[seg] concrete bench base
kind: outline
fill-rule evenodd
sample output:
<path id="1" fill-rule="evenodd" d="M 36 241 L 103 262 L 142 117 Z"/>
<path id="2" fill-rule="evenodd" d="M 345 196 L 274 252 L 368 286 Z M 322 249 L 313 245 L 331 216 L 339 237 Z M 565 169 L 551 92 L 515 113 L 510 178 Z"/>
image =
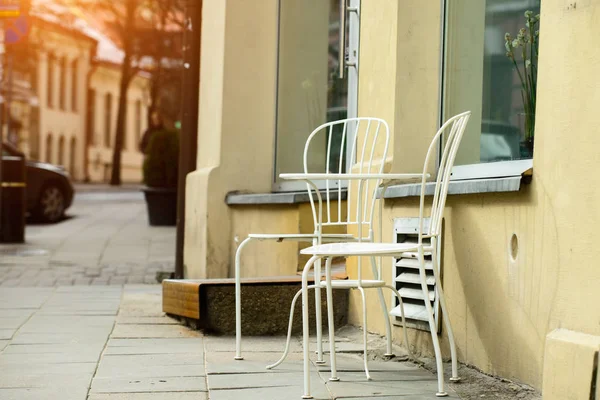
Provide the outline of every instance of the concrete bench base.
<path id="1" fill-rule="evenodd" d="M 191 319 L 192 325 L 208 332 L 225 335 L 235 335 L 235 279 L 184 280 L 163 280 L 163 311 L 168 314 Z M 274 277 L 242 280 L 242 331 L 244 335 L 286 335 L 290 308 L 292 299 L 301 286 L 301 277 Z M 336 328 L 347 324 L 348 290 L 334 290 L 335 320 Z M 300 334 L 302 329 L 301 312 L 301 300 L 296 305 L 293 328 L 293 334 Z M 314 290 L 310 290 L 309 302 L 311 311 L 310 320 L 311 331 L 314 331 Z M 322 288 L 322 318 L 325 328 L 327 324 L 326 293 Z"/>

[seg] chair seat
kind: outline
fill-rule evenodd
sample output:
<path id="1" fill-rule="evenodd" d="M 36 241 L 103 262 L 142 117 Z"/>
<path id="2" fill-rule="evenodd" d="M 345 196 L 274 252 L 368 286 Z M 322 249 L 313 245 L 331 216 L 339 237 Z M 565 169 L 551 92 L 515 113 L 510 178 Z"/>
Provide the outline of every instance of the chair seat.
<path id="1" fill-rule="evenodd" d="M 335 243 L 323 244 L 316 246 L 312 246 L 301 250 L 301 254 L 321 256 L 368 256 L 391 255 L 398 255 L 405 252 L 418 252 L 419 245 L 412 243 L 375 243 L 367 242 L 351 243 Z M 423 247 L 424 252 L 431 249 Z"/>
<path id="2" fill-rule="evenodd" d="M 358 280 L 351 280 L 346 279 L 342 280 L 331 280 L 332 288 L 337 289 L 343 289 L 358 288 Z M 382 287 L 386 285 L 386 282 L 382 280 L 362 280 L 361 285 L 362 287 L 367 288 Z M 320 286 L 324 288 L 326 287 L 326 281 L 320 281 Z"/>
<path id="3" fill-rule="evenodd" d="M 292 241 L 311 241 L 316 238 L 317 238 L 317 234 L 249 234 L 248 237 L 259 240 L 277 240 L 281 241 L 285 240 Z M 354 236 L 351 234 L 321 234 L 322 241 L 339 241 L 354 240 Z"/>

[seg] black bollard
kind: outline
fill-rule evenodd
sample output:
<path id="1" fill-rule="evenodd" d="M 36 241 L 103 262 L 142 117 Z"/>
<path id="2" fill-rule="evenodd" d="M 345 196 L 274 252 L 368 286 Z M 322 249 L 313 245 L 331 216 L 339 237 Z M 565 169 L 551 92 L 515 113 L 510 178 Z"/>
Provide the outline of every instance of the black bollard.
<path id="1" fill-rule="evenodd" d="M 26 166 L 24 157 L 14 156 L 3 156 L 1 169 L 2 173 L 0 181 L 2 186 L 1 194 L 2 194 L 0 214 L 0 243 L 24 243 L 25 239 L 26 194 Z"/>

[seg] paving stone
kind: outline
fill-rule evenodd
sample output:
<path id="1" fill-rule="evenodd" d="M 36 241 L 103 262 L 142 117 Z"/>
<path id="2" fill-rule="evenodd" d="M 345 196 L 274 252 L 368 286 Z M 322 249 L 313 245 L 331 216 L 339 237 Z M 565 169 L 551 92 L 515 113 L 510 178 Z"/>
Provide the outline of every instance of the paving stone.
<path id="1" fill-rule="evenodd" d="M 282 353 L 285 347 L 286 337 L 282 336 L 268 337 L 255 337 L 251 336 L 242 338 L 242 349 L 243 353 L 248 352 L 271 352 Z M 235 337 L 229 336 L 223 336 L 217 337 L 215 336 L 205 337 L 206 352 L 230 352 L 235 349 Z M 290 352 L 301 352 L 302 348 L 298 339 L 293 337 L 290 346 Z"/>
<path id="2" fill-rule="evenodd" d="M 89 285 L 91 282 L 92 278 L 86 277 L 77 277 L 76 279 L 75 277 L 73 284 L 76 285 Z"/>
<path id="3" fill-rule="evenodd" d="M 102 341 L 94 343 L 76 344 L 78 343 L 58 344 L 12 344 L 5 348 L 4 354 L 42 354 L 53 353 L 66 354 L 71 353 L 92 352 L 100 355 L 105 345 Z"/>
<path id="4" fill-rule="evenodd" d="M 384 372 L 377 372 L 371 373 L 372 381 L 367 381 L 364 373 L 353 372 L 339 373 L 340 381 L 336 382 L 328 382 L 327 386 L 331 393 L 337 398 L 342 398 L 347 397 L 356 398 L 357 394 L 365 397 L 390 396 L 398 396 L 400 399 L 403 396 L 412 396 L 418 400 L 421 395 L 423 399 L 435 397 L 437 390 L 437 381 L 434 375 L 425 370 L 420 369 L 419 374 L 415 373 L 411 374 L 404 373 Z M 449 398 L 458 398 L 458 396 L 448 388 Z"/>
<path id="5" fill-rule="evenodd" d="M 94 278 L 91 283 L 91 285 L 107 285 L 109 280 L 109 278 Z"/>
<path id="6" fill-rule="evenodd" d="M 127 280 L 127 276 L 112 276 L 109 281 L 109 284 L 112 285 L 121 285 L 125 284 Z"/>
<path id="7" fill-rule="evenodd" d="M 145 279 L 144 275 L 132 275 L 127 278 L 127 283 L 130 284 L 135 284 L 144 283 Z"/>
<path id="8" fill-rule="evenodd" d="M 95 331 L 83 331 L 85 332 L 61 333 L 23 333 L 19 332 L 13 339 L 11 344 L 50 344 L 57 343 L 55 344 L 84 343 L 96 343 L 100 341 L 106 341 L 108 334 Z"/>
<path id="9" fill-rule="evenodd" d="M 42 388 L 12 388 L 8 389 L 0 388 L 0 399 L 5 400 L 31 400 L 50 399 L 73 400 L 79 400 L 86 399 L 88 389 L 81 387 L 72 387 L 67 385 L 62 387 Z"/>
<path id="10" fill-rule="evenodd" d="M 300 386 L 281 386 L 277 387 L 270 387 L 243 389 L 227 390 L 210 390 L 210 400 L 237 400 L 241 399 L 254 400 L 272 400 L 295 399 L 300 399 L 304 389 Z M 320 400 L 331 399 L 324 385 L 318 385 L 313 384 L 311 387 L 311 394 L 315 400 Z M 362 399 L 362 397 L 355 397 L 355 399 Z"/>
<path id="11" fill-rule="evenodd" d="M 147 354 L 141 355 L 137 354 L 129 355 L 105 355 L 100 362 L 107 367 L 126 368 L 134 369 L 139 366 L 179 366 L 186 365 L 190 366 L 195 365 L 204 366 L 204 358 L 203 354 L 165 354 Z"/>
<path id="12" fill-rule="evenodd" d="M 115 393 L 138 392 L 178 392 L 201 391 L 206 391 L 205 377 L 166 377 L 164 378 L 94 378 L 92 382 L 90 393 Z"/>
<path id="13" fill-rule="evenodd" d="M 132 354 L 186 354 L 199 355 L 203 354 L 203 338 L 171 338 L 169 339 L 110 339 L 105 350 L 105 355 Z"/>
<path id="14" fill-rule="evenodd" d="M 29 317 L 29 315 L 23 315 L 19 316 L 5 317 L 0 316 L 0 327 L 2 327 L 2 329 L 16 329 L 20 327 Z"/>
<path id="15" fill-rule="evenodd" d="M 0 374 L 0 388 L 46 388 L 67 386 L 87 389 L 94 373 L 62 374 L 58 374 L 48 375 L 43 373 L 39 374 L 23 373 L 19 374 L 9 373 Z"/>
<path id="16" fill-rule="evenodd" d="M 117 324 L 156 324 L 177 325 L 181 325 L 181 323 L 175 319 L 167 316 L 158 317 L 158 316 L 145 317 L 143 316 L 121 316 L 121 315 L 117 317 Z"/>
<path id="17" fill-rule="evenodd" d="M 73 278 L 59 278 L 58 280 L 57 278 L 56 285 L 59 286 L 72 285 L 74 280 Z"/>
<path id="18" fill-rule="evenodd" d="M 17 364 L 23 364 L 27 365 L 35 363 L 53 364 L 72 363 L 80 363 L 97 362 L 100 356 L 99 352 L 86 351 L 75 353 L 47 353 L 37 354 L 33 353 L 29 354 L 8 354 L 4 351 L 0 357 L 0 366 L 3 366 Z"/>
<path id="19" fill-rule="evenodd" d="M 0 365 L 0 375 L 9 375 L 13 374 L 17 375 L 30 374 L 42 374 L 50 376 L 53 375 L 65 375 L 69 374 L 73 375 L 84 374 L 93 374 L 97 366 L 96 362 L 85 363 L 81 363 L 61 363 L 59 368 L 56 363 L 41 364 L 43 363 L 23 364 L 8 364 Z"/>
<path id="20" fill-rule="evenodd" d="M 11 339 L 16 331 L 18 329 L 0 329 L 0 340 Z"/>
<path id="21" fill-rule="evenodd" d="M 202 337 L 201 333 L 190 330 L 190 329 L 180 325 L 156 325 L 126 324 L 115 326 L 111 337 L 116 338 L 165 338 L 188 337 Z"/>
<path id="22" fill-rule="evenodd" d="M 289 353 L 285 361 L 276 368 L 271 370 L 267 370 L 266 366 L 274 363 L 280 358 L 281 354 L 271 352 L 267 353 L 249 352 L 244 355 L 244 360 L 234 360 L 235 352 L 208 352 L 206 355 L 206 361 L 207 375 L 218 374 L 255 373 L 287 373 L 291 372 L 302 373 L 303 369 L 303 357 L 302 353 Z"/>
<path id="23" fill-rule="evenodd" d="M 195 392 L 188 392 L 170 393 L 166 392 L 158 393 L 153 393 L 149 392 L 143 393 L 122 393 L 100 394 L 91 394 L 86 400 L 164 400 L 208 400 L 208 392 Z"/>
<path id="24" fill-rule="evenodd" d="M 228 374 L 216 374 L 208 375 L 208 385 L 210 390 L 234 389 L 253 388 L 281 386 L 288 386 L 296 384 L 301 385 L 303 381 L 303 374 L 296 372 L 287 372 L 283 373 L 269 372 L 264 373 L 250 373 Z M 316 382 L 321 382 L 320 375 L 311 372 L 312 379 Z"/>
<path id="25" fill-rule="evenodd" d="M 104 356 L 100 364 L 96 373 L 96 377 L 132 377 L 136 378 L 149 377 L 162 377 L 205 376 L 205 368 L 202 363 L 196 364 L 190 364 L 186 363 L 182 360 L 180 365 L 154 365 L 136 364 L 125 362 L 122 359 L 128 356 Z M 170 357 L 176 360 L 182 355 L 170 355 Z"/>

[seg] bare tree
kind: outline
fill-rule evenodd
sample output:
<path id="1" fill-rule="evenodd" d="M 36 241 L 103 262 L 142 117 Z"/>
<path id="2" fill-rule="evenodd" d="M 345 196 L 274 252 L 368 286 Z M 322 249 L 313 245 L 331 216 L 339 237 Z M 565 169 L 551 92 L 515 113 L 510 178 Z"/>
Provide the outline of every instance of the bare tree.
<path id="1" fill-rule="evenodd" d="M 100 17 L 107 28 L 117 37 L 123 52 L 119 90 L 119 95 L 110 185 L 121 185 L 121 158 L 126 126 L 127 104 L 127 95 L 130 84 L 134 78 L 142 68 L 141 61 L 145 59 L 154 66 L 151 81 L 151 109 L 155 107 L 163 81 L 164 69 L 164 59 L 171 55 L 173 46 L 169 46 L 165 39 L 176 26 L 182 23 L 181 0 L 71 0 L 75 5 L 79 5 L 83 12 L 95 13 L 96 18 Z"/>

